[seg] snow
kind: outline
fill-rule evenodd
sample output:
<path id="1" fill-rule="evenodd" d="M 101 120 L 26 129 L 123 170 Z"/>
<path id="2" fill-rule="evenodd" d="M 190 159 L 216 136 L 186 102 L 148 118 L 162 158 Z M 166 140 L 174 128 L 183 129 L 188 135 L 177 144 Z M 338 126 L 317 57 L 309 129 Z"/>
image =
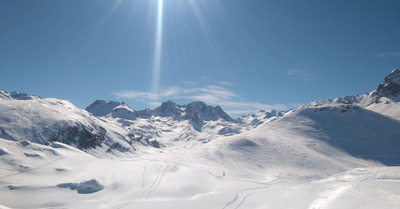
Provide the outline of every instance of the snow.
<path id="1" fill-rule="evenodd" d="M 51 98 L 45 99 L 20 93 L 10 93 L 0 90 L 0 208 L 202 208 L 306 208 L 310 209 L 349 208 L 399 208 L 400 201 L 400 157 L 398 153 L 400 145 L 400 112 L 399 95 L 391 93 L 387 96 L 377 95 L 376 91 L 360 96 L 349 96 L 313 102 L 286 113 L 270 112 L 261 112 L 233 120 L 219 107 L 213 107 L 201 102 L 193 102 L 187 105 L 178 105 L 170 101 L 153 110 L 134 111 L 125 103 L 98 100 L 85 110 L 77 108 L 67 101 Z M 104 138 L 98 146 L 87 148 L 79 147 L 80 135 L 68 134 L 75 137 L 76 143 L 64 143 L 66 128 L 80 129 L 79 134 L 98 135 Z M 58 133 L 56 140 L 50 140 L 53 133 Z"/>
<path id="2" fill-rule="evenodd" d="M 5 139 L 18 141 L 27 140 L 37 143 L 44 144 L 50 144 L 55 140 L 63 142 L 81 148 L 91 148 L 100 146 L 105 150 L 117 143 L 126 150 L 135 149 L 135 144 L 132 144 L 131 140 L 128 136 L 129 132 L 122 127 L 117 123 L 114 124 L 109 121 L 104 121 L 86 111 L 76 107 L 68 101 L 52 98 L 41 98 L 32 96 L 32 99 L 14 99 L 10 97 L 0 97 L 0 137 Z M 95 154 L 100 150 L 87 150 Z M 10 95 L 10 94 L 2 90 L 2 95 Z"/>
<path id="3" fill-rule="evenodd" d="M 334 146 L 339 147 L 354 156 L 358 156 L 363 158 L 377 160 L 389 165 L 399 165 L 400 156 L 398 153 L 400 130 L 400 122 L 391 118 L 385 116 L 361 107 L 357 105 L 336 105 L 334 106 L 328 106 L 311 108 L 305 107 L 296 110 L 296 112 L 283 118 L 281 123 L 285 123 L 303 118 L 312 121 L 307 127 L 314 130 L 308 131 L 304 128 L 300 128 L 304 134 L 315 134 L 308 132 L 316 131 L 320 133 L 320 140 L 325 141 Z M 296 122 L 301 124 L 301 121 Z"/>
<path id="4" fill-rule="evenodd" d="M 186 150 L 182 147 L 153 153 L 139 155 L 128 158 L 95 158 L 81 151 L 67 145 L 54 148 L 33 143 L 23 146 L 16 142 L 0 139 L 0 145 L 11 152 L 2 156 L 0 163 L 0 201 L 4 207 L 15 208 L 44 208 L 48 207 L 65 208 L 330 208 L 334 206 L 342 208 L 396 208 L 400 200 L 399 191 L 400 167 L 375 167 L 379 164 L 364 162 L 368 168 L 353 169 L 337 174 L 325 174 L 316 178 L 297 176 L 307 170 L 291 165 L 282 165 L 283 161 L 264 163 L 261 158 L 257 160 L 264 168 L 258 166 L 254 167 L 252 159 L 245 159 L 235 151 L 218 159 L 213 158 L 215 153 L 209 153 L 211 145 L 203 148 L 196 146 Z M 22 154 L 37 149 L 43 149 L 42 158 L 34 159 Z M 245 147 L 259 149 L 261 145 L 238 140 L 245 143 Z M 342 161 L 356 160 L 346 155 Z M 321 162 L 315 166 L 328 166 L 326 162 Z M 292 201 L 281 201 L 289 198 Z M 232 148 L 233 144 L 225 149 Z"/>

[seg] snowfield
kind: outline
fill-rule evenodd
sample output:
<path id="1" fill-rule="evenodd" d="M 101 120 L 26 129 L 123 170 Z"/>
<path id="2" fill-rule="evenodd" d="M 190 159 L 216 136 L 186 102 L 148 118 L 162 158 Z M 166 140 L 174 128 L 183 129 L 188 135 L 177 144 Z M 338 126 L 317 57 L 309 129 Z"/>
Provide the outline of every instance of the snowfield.
<path id="1" fill-rule="evenodd" d="M 98 100 L 83 111 L 67 101 L 51 98 L 42 98 L 21 93 L 0 91 L 0 208 L 163 208 L 167 209 L 186 208 L 216 208 L 220 209 L 253 208 L 290 208 L 325 209 L 334 208 L 400 208 L 400 115 L 400 70 L 394 70 L 374 92 L 359 96 L 349 96 L 328 100 L 316 101 L 287 112 L 263 111 L 234 120 L 219 107 L 209 106 L 202 102 L 193 102 L 186 105 L 178 105 L 170 101 L 153 110 L 134 111 L 125 103 Z"/>
<path id="2" fill-rule="evenodd" d="M 311 208 L 398 208 L 400 201 L 400 168 L 379 166 L 379 164 L 364 162 L 369 166 L 375 165 L 380 167 L 359 168 L 332 175 L 314 167 L 319 176 L 310 176 L 308 169 L 289 165 L 282 166 L 279 162 L 270 162 L 268 168 L 246 159 L 225 159 L 229 156 L 222 156 L 219 163 L 206 157 L 208 149 L 174 149 L 124 158 L 96 158 L 67 145 L 56 144 L 50 147 L 28 142 L 23 143 L 0 139 L 2 151 L 0 166 L 0 202 L 4 207 L 13 208 Z M 337 167 L 334 165 L 324 167 Z"/>

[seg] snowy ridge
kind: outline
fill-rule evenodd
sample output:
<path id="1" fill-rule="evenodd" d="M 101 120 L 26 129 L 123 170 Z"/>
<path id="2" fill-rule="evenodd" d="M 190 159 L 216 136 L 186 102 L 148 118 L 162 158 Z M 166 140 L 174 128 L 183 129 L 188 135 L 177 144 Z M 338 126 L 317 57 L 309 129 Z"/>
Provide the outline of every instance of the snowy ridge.
<path id="1" fill-rule="evenodd" d="M 334 105 L 316 106 L 312 107 L 308 106 L 304 106 L 291 112 L 276 122 L 282 125 L 293 123 L 292 129 L 302 134 L 307 135 L 313 138 L 326 142 L 335 147 L 341 148 L 351 155 L 363 158 L 376 160 L 389 165 L 400 165 L 400 156 L 397 151 L 400 147 L 400 122 L 384 115 L 360 106 L 352 104 L 336 104 Z M 306 125 L 308 128 L 296 127 L 302 124 Z M 319 136 L 313 137 L 317 132 Z"/>
<path id="2" fill-rule="evenodd" d="M 278 118 L 284 116 L 286 112 L 280 111 L 282 112 L 278 112 L 274 110 L 270 112 L 267 112 L 262 110 L 257 113 L 250 115 L 244 115 L 240 118 L 238 120 L 239 123 L 256 127 L 261 124 L 266 122 L 270 122 L 277 119 Z"/>
<path id="3" fill-rule="evenodd" d="M 24 93 L 14 91 L 9 93 L 10 92 L 3 91 L 5 90 L 0 89 L 0 98 L 3 99 L 8 99 L 25 100 L 38 99 L 41 97 L 29 95 Z"/>

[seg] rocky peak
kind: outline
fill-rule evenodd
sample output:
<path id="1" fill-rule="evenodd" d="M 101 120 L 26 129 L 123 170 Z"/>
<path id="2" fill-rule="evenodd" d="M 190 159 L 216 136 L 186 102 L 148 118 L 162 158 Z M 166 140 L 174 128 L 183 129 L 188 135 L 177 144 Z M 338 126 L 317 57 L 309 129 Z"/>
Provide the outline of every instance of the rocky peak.
<path id="1" fill-rule="evenodd" d="M 9 93 L 1 89 L 0 90 L 0 98 L 5 99 L 12 99 Z"/>
<path id="2" fill-rule="evenodd" d="M 7 99 L 25 100 L 37 99 L 41 98 L 37 96 L 34 96 L 19 92 L 15 91 L 11 92 L 10 93 L 1 89 L 0 92 L 0 98 Z"/>
<path id="3" fill-rule="evenodd" d="M 87 111 L 91 113 L 96 116 L 104 116 L 112 112 L 114 109 L 115 108 L 121 105 L 121 103 L 119 102 L 113 101 L 97 100 L 94 102 L 85 109 Z M 126 105 L 123 103 L 122 103 L 122 104 Z"/>
<path id="4" fill-rule="evenodd" d="M 195 101 L 186 105 L 186 118 L 194 122 L 203 120 L 208 121 L 214 121 L 220 119 L 221 119 L 232 122 L 233 120 L 230 116 L 223 111 L 221 107 L 217 106 L 215 107 L 207 105 L 203 102 L 199 101 Z"/>
<path id="5" fill-rule="evenodd" d="M 207 106 L 204 102 L 198 101 L 194 101 L 186 105 L 186 112 L 205 112 L 207 110 Z"/>
<path id="6" fill-rule="evenodd" d="M 400 95 L 400 70 L 398 69 L 394 69 L 384 80 L 379 86 L 377 90 L 373 93 L 379 97 L 395 97 L 399 95 Z"/>
<path id="7" fill-rule="evenodd" d="M 166 101 L 168 102 L 164 102 L 158 107 L 154 110 L 154 114 L 156 115 L 165 117 L 177 115 L 178 114 L 180 110 L 180 106 L 175 103 L 171 101 Z"/>

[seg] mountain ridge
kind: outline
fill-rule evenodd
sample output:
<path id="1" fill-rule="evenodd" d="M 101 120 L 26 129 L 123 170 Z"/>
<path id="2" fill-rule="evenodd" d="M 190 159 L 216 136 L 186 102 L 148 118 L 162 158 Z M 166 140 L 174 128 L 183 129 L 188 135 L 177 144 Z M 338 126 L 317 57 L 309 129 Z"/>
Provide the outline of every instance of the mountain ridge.
<path id="1" fill-rule="evenodd" d="M 159 106 L 151 110 L 149 109 L 137 111 L 132 110 L 127 104 L 114 101 L 97 100 L 84 109 L 96 116 L 104 116 L 119 117 L 127 119 L 146 118 L 153 116 L 168 117 L 172 117 L 177 120 L 185 119 L 190 121 L 194 123 L 198 123 L 203 120 L 208 121 L 215 121 L 219 119 L 222 119 L 226 121 L 233 122 L 234 120 L 219 106 L 211 106 L 201 101 L 193 101 L 185 105 L 179 105 L 169 100 L 169 101 L 164 102 Z M 123 114 L 115 114 L 122 109 L 126 109 L 125 114 L 128 115 L 133 115 L 130 117 L 124 117 Z"/>
<path id="2" fill-rule="evenodd" d="M 320 131 L 318 135 L 326 135 L 318 140 L 325 141 L 338 148 L 343 149 L 356 156 L 380 155 L 386 152 L 394 154 L 393 149 L 389 151 L 377 142 L 373 142 L 373 137 L 379 137 L 373 127 L 380 127 L 385 130 L 382 141 L 393 144 L 393 148 L 400 146 L 395 139 L 396 132 L 397 122 L 391 124 L 391 120 L 400 121 L 400 106 L 397 100 L 398 96 L 397 87 L 399 83 L 400 71 L 395 68 L 384 80 L 375 91 L 359 96 L 346 96 L 333 99 L 315 101 L 287 112 L 267 112 L 263 111 L 234 120 L 219 106 L 212 106 L 200 101 L 194 101 L 184 105 L 179 105 L 171 101 L 166 101 L 154 109 L 135 111 L 123 102 L 96 100 L 84 110 L 77 108 L 68 101 L 51 98 L 42 98 L 17 92 L 11 94 L 1 89 L 0 94 L 2 113 L 0 117 L 0 137 L 12 140 L 28 139 L 38 143 L 47 144 L 57 141 L 72 145 L 84 150 L 97 149 L 105 151 L 132 152 L 147 146 L 159 148 L 165 146 L 174 146 L 177 141 L 208 143 L 219 138 L 242 134 L 253 130 L 257 131 L 258 127 L 270 124 L 279 124 L 284 127 L 295 130 L 299 123 L 293 121 L 313 121 L 315 122 L 302 124 L 300 128 Z M 369 140 L 369 145 L 379 147 L 380 151 L 370 152 L 366 149 L 360 150 L 354 146 L 363 146 L 362 137 Z M 367 135 L 360 132 L 363 124 L 369 131 Z M 340 133 L 344 129 L 349 137 L 343 137 Z M 343 125 L 341 127 L 327 121 L 335 121 Z M 299 134 L 310 134 L 303 130 Z M 355 126 L 351 130 L 345 127 L 350 126 Z M 248 144 L 258 144 L 250 140 Z M 378 157 L 370 159 L 380 160 Z"/>

